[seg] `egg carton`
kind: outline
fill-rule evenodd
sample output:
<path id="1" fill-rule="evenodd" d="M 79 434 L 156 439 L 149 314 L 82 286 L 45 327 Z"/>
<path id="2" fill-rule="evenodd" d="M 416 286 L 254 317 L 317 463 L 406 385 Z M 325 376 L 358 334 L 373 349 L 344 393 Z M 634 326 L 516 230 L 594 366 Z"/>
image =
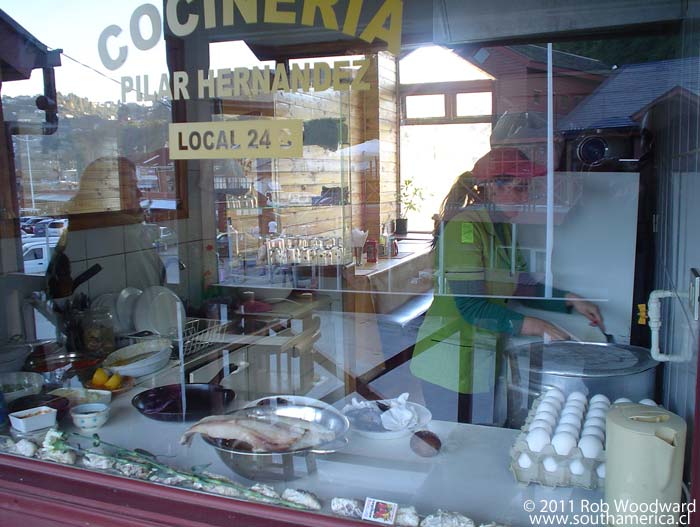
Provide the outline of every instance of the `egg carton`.
<path id="1" fill-rule="evenodd" d="M 603 486 L 604 479 L 598 476 L 597 471 L 598 467 L 605 462 L 605 452 L 601 452 L 596 458 L 586 458 L 578 447 L 574 447 L 568 455 L 564 456 L 557 453 L 551 444 L 545 445 L 541 452 L 535 452 L 530 449 L 526 440 L 527 430 L 523 429 L 519 435 L 510 451 L 510 468 L 517 481 L 525 484 L 536 483 L 547 486 L 554 487 L 562 486 L 567 487 L 575 486 L 590 489 L 595 489 Z M 527 468 L 520 466 L 519 459 L 522 454 L 526 454 L 532 462 Z M 570 470 L 573 461 L 578 461 L 580 474 L 576 474 Z M 550 470 L 545 469 L 546 464 Z"/>
<path id="2" fill-rule="evenodd" d="M 544 398 L 544 394 L 534 400 L 521 431 L 510 451 L 511 462 L 510 467 L 517 481 L 525 484 L 536 483 L 551 487 L 562 486 L 573 486 L 593 489 L 603 486 L 604 479 L 599 476 L 597 472 L 598 467 L 605 462 L 605 451 L 601 452 L 596 458 L 586 458 L 580 449 L 576 446 L 565 456 L 558 454 L 551 444 L 545 445 L 541 452 L 535 452 L 530 449 L 526 439 L 530 425 L 534 419 L 539 404 Z M 526 454 L 532 463 L 527 467 L 520 466 L 519 459 L 522 454 Z M 571 471 L 571 464 L 577 460 L 580 464 L 577 471 L 582 473 L 578 474 Z"/>

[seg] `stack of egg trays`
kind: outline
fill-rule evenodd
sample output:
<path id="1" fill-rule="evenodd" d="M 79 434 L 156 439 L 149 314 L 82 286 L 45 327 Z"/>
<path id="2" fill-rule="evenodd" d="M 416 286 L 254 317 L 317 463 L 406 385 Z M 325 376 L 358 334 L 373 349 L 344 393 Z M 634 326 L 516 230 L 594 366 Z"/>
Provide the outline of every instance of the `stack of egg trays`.
<path id="1" fill-rule="evenodd" d="M 595 489 L 604 485 L 604 479 L 598 477 L 596 469 L 600 464 L 605 462 L 605 450 L 595 458 L 586 458 L 578 447 L 574 447 L 567 456 L 557 454 L 552 445 L 547 443 L 540 453 L 531 451 L 527 442 L 526 437 L 529 431 L 529 424 L 533 421 L 537 406 L 544 396 L 540 396 L 533 403 L 525 422 L 510 451 L 511 462 L 510 467 L 517 481 L 525 484 L 536 483 L 551 487 L 580 487 L 588 489 Z M 579 475 L 573 474 L 570 469 L 570 463 L 575 460 L 579 460 L 583 466 L 583 472 Z M 556 461 L 556 470 L 551 472 L 544 469 L 544 459 L 551 457 Z M 531 465 L 527 468 L 520 467 L 518 461 L 522 453 L 527 454 L 532 461 Z"/>

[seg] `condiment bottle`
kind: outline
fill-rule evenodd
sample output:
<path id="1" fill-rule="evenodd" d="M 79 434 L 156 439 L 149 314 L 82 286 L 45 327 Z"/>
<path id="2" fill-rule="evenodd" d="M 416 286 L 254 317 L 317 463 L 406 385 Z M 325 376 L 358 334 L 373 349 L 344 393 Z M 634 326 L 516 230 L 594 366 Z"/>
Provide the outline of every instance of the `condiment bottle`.
<path id="1" fill-rule="evenodd" d="M 378 248 L 376 240 L 371 239 L 367 240 L 366 244 L 367 262 L 370 263 L 376 263 L 378 256 Z"/>

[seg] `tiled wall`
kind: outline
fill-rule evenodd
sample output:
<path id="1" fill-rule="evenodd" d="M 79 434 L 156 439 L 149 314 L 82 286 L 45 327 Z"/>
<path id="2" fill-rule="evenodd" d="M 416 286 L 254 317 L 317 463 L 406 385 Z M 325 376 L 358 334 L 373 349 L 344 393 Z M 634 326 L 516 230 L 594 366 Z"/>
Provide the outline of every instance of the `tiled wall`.
<path id="1" fill-rule="evenodd" d="M 695 405 L 695 386 L 697 373 L 698 335 L 698 323 L 693 320 L 687 298 L 691 267 L 700 268 L 700 205 L 700 151 L 698 141 L 698 130 L 700 126 L 700 113 L 697 108 L 697 94 L 692 94 L 688 97 L 675 97 L 670 101 L 659 106 L 653 115 L 656 138 L 656 172 L 658 179 L 657 275 L 656 288 L 677 291 L 677 295 L 663 304 L 661 351 L 677 357 L 687 356 L 689 360 L 665 364 L 661 391 L 664 405 L 688 421 L 688 431 L 692 430 Z M 682 26 L 682 70 L 679 78 L 667 80 L 670 84 L 694 82 L 696 87 L 700 76 L 700 1 L 690 1 L 689 16 Z"/>

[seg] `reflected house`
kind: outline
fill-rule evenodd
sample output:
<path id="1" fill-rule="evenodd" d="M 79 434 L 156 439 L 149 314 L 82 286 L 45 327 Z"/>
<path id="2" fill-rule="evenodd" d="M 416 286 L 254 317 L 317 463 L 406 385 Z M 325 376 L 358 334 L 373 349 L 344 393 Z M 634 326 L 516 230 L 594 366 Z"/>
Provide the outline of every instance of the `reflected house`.
<path id="1" fill-rule="evenodd" d="M 651 151 L 654 127 L 658 128 L 665 123 L 654 122 L 654 115 L 662 111 L 666 112 L 664 119 L 678 113 L 679 105 L 697 111 L 698 97 L 700 90 L 697 61 L 693 59 L 668 60 L 626 65 L 617 69 L 585 100 L 559 123 L 559 131 L 566 139 L 565 163 L 569 170 L 585 169 L 590 170 L 637 170 L 637 160 Z M 690 144 L 695 144 L 697 133 L 693 127 L 689 127 Z"/>
<path id="2" fill-rule="evenodd" d="M 539 163 L 546 164 L 547 104 L 547 47 L 535 45 L 515 45 L 505 47 L 483 48 L 465 48 L 459 53 L 468 61 L 494 77 L 493 86 L 493 106 L 494 126 L 491 141 L 492 146 L 515 146 L 524 151 L 529 158 Z M 610 68 L 601 61 L 561 51 L 554 50 L 552 54 L 553 83 L 554 91 L 553 102 L 555 123 L 571 112 L 597 88 L 610 73 Z"/>

